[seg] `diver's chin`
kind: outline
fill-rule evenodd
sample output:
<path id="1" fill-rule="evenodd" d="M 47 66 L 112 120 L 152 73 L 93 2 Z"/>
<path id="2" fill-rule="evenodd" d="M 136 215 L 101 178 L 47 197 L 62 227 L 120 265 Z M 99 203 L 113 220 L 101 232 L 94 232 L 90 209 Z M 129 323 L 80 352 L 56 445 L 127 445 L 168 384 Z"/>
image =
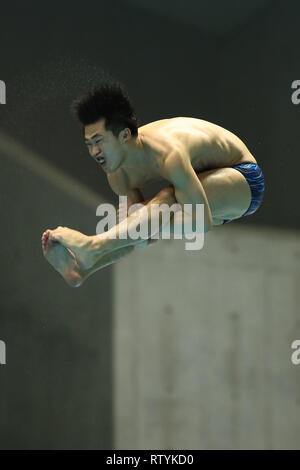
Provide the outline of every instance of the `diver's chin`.
<path id="1" fill-rule="evenodd" d="M 119 164 L 115 165 L 111 168 L 109 169 L 108 167 L 106 171 L 109 173 L 113 173 L 117 171 L 122 166 L 122 162 L 119 162 Z"/>
<path id="2" fill-rule="evenodd" d="M 108 174 L 114 173 L 116 170 L 117 169 L 112 169 L 106 166 L 104 169 L 104 171 Z"/>

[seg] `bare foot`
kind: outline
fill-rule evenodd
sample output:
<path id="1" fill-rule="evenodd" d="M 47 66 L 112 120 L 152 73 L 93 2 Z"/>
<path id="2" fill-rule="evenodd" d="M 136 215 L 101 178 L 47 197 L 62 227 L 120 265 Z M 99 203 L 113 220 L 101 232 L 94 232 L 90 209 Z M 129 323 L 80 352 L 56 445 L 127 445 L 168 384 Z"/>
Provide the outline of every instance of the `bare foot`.
<path id="1" fill-rule="evenodd" d="M 49 234 L 49 240 L 58 242 L 66 248 L 70 249 L 76 257 L 79 266 L 84 270 L 91 268 L 95 262 L 95 255 L 91 249 L 92 241 L 93 237 L 85 235 L 78 231 L 71 229 L 67 227 L 63 227 L 59 226 L 54 230 L 48 230 Z"/>
<path id="2" fill-rule="evenodd" d="M 48 262 L 53 266 L 55 270 L 59 272 L 68 284 L 72 287 L 78 287 L 82 284 L 84 279 L 82 275 L 82 271 L 79 266 L 76 259 L 75 255 L 70 250 L 66 248 L 58 242 L 50 239 L 50 231 L 46 230 L 42 237 L 42 245 L 43 253 Z"/>

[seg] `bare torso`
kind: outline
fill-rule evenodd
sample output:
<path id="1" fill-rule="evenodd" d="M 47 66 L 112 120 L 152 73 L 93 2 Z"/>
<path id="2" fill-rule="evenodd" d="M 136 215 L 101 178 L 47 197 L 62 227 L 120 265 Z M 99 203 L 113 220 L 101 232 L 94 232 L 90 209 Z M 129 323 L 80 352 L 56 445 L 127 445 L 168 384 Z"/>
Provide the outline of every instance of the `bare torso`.
<path id="1" fill-rule="evenodd" d="M 244 143 L 235 135 L 229 131 L 221 127 L 210 122 L 195 118 L 183 117 L 178 117 L 151 122 L 139 128 L 139 134 L 151 151 L 150 165 L 145 169 L 131 169 L 130 173 L 123 176 L 126 177 L 128 188 L 137 188 L 141 189 L 146 183 L 159 180 L 165 178 L 163 167 L 163 161 L 176 147 L 184 150 L 184 155 L 189 158 L 196 173 L 202 172 L 208 170 L 227 167 L 242 163 L 256 163 L 255 159 Z M 116 170 L 119 174 L 117 178 L 122 177 L 122 171 Z"/>

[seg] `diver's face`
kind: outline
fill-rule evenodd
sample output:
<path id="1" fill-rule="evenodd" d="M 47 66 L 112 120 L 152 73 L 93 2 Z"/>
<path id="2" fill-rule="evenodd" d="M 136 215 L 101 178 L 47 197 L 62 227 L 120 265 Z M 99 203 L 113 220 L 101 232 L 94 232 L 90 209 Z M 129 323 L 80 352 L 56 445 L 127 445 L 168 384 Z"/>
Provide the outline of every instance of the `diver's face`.
<path id="1" fill-rule="evenodd" d="M 85 142 L 88 148 L 88 150 L 93 159 L 102 167 L 105 172 L 110 173 L 114 172 L 120 165 L 122 158 L 122 149 L 119 141 L 111 131 L 105 129 L 104 118 L 95 123 L 85 126 Z"/>

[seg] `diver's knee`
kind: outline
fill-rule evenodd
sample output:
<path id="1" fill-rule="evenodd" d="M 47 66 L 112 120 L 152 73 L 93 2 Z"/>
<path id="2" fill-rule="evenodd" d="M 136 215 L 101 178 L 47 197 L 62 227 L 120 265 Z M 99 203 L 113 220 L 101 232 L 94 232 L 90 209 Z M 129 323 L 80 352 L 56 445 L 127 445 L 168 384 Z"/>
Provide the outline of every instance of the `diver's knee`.
<path id="1" fill-rule="evenodd" d="M 174 202 L 176 200 L 175 197 L 175 191 L 173 186 L 169 186 L 160 190 L 160 191 L 157 196 L 160 198 L 164 200 L 166 199 L 170 202 Z"/>

